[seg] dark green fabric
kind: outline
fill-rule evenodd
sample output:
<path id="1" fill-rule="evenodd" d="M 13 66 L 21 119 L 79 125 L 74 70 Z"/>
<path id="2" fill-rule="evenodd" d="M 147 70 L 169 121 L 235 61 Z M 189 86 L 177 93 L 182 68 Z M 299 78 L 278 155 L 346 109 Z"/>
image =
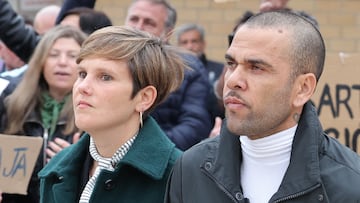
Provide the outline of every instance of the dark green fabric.
<path id="1" fill-rule="evenodd" d="M 145 203 L 162 202 L 164 197 L 167 179 L 176 160 L 181 155 L 181 151 L 175 148 L 175 144 L 172 143 L 160 128 L 154 119 L 150 117 L 144 121 L 144 125 L 140 130 L 137 137 L 128 152 L 115 168 L 115 171 L 102 171 L 99 175 L 90 202 L 108 202 L 115 203 L 119 202 L 134 203 Z M 64 149 L 53 158 L 42 170 L 39 174 L 41 181 L 40 188 L 41 202 L 48 203 L 59 202 L 74 203 L 79 201 L 80 185 L 85 159 L 89 151 L 89 145 L 90 137 L 86 132 L 77 143 Z"/>
<path id="2" fill-rule="evenodd" d="M 54 99 L 54 98 L 50 96 L 48 92 L 44 92 L 42 95 L 43 101 L 44 102 L 41 108 L 41 114 L 42 122 L 46 130 L 48 128 L 49 138 L 50 139 L 55 131 L 56 125 L 60 115 L 60 113 L 69 95 L 64 98 L 63 101 L 59 102 Z"/>

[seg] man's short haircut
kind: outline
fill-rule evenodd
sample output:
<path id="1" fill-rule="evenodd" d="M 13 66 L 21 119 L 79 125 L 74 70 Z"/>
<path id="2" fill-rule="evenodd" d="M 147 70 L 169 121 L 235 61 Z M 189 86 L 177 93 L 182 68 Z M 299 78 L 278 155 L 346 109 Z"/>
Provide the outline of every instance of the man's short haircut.
<path id="1" fill-rule="evenodd" d="M 279 29 L 290 30 L 290 43 L 289 54 L 290 60 L 293 64 L 292 67 L 294 76 L 305 73 L 314 73 L 318 81 L 323 71 L 325 56 L 325 45 L 320 32 L 314 24 L 304 17 L 293 12 L 285 11 L 270 11 L 268 12 L 262 12 L 253 16 L 246 21 L 244 25 L 249 28 L 272 29 Z"/>
<path id="2" fill-rule="evenodd" d="M 200 38 L 203 42 L 205 37 L 205 32 L 204 28 L 200 25 L 193 23 L 186 23 L 188 24 L 184 24 L 176 28 L 175 33 L 177 42 L 179 42 L 181 35 L 189 31 L 195 30 L 200 34 Z"/>

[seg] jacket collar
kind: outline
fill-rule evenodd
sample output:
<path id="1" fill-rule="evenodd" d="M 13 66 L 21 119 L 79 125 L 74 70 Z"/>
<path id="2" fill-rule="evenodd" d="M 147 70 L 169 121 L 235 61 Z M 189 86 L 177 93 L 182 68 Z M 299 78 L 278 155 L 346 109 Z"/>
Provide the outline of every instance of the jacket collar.
<path id="1" fill-rule="evenodd" d="M 144 125 L 139 132 L 132 146 L 124 157 L 119 163 L 116 168 L 116 170 L 120 170 L 121 166 L 125 164 L 131 165 L 132 167 L 136 168 L 154 179 L 161 179 L 166 171 L 171 157 L 175 151 L 180 155 L 180 151 L 175 149 L 175 145 L 171 142 L 160 128 L 153 118 L 150 117 L 145 120 Z M 86 157 L 86 153 L 88 153 L 89 143 L 89 135 L 85 134 L 78 142 L 68 149 L 66 155 L 59 160 L 55 160 L 49 163 L 47 167 L 45 167 L 39 175 L 43 176 L 47 176 L 53 173 L 60 177 L 64 174 L 74 174 L 77 176 L 82 167 Z"/>
<path id="2" fill-rule="evenodd" d="M 289 195 L 303 192 L 319 186 L 321 182 L 320 175 L 320 167 L 319 154 L 322 150 L 323 137 L 321 135 L 323 131 L 314 106 L 309 102 L 304 105 L 302 114 L 300 118 L 293 142 L 291 152 L 290 163 L 277 193 L 272 198 L 272 200 L 278 199 Z"/>
<path id="3" fill-rule="evenodd" d="M 177 152 L 178 157 L 180 154 L 180 150 L 175 149 L 175 145 L 171 142 L 153 118 L 149 116 L 144 123 L 144 125 L 139 132 L 135 141 L 134 141 L 133 145 L 123 159 L 119 164 L 128 164 L 141 171 L 146 174 L 155 179 L 161 179 L 164 175 L 170 161 L 176 161 L 170 159 L 174 154 L 172 153 Z"/>
<path id="4" fill-rule="evenodd" d="M 88 153 L 90 138 L 88 134 L 84 134 L 78 142 L 64 149 L 55 156 L 51 160 L 39 173 L 38 176 L 41 178 L 46 178 L 52 182 L 63 182 L 62 184 L 58 184 L 54 185 L 55 190 L 60 192 L 54 192 L 55 199 L 64 199 L 77 201 L 80 188 L 80 182 L 81 174 L 83 171 L 84 164 Z M 64 183 L 63 180 L 67 180 Z"/>
<path id="5" fill-rule="evenodd" d="M 218 139 L 219 143 L 218 149 L 213 149 L 216 151 L 209 151 L 208 157 L 205 161 L 203 167 L 207 171 L 211 174 L 216 181 L 225 187 L 225 189 L 229 191 L 233 194 L 240 192 L 240 164 L 242 159 L 240 145 L 239 136 L 234 134 L 230 132 L 226 126 L 226 119 L 224 119 L 221 130 L 220 135 L 214 139 Z M 213 167 L 210 168 L 205 166 L 208 163 L 212 163 Z"/>

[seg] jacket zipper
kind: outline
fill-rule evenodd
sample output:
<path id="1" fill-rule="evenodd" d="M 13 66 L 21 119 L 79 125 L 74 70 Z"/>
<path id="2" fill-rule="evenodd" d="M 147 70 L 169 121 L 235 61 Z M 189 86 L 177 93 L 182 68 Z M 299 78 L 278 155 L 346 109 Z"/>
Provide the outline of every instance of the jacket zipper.
<path id="1" fill-rule="evenodd" d="M 312 191 L 321 186 L 320 183 L 317 184 L 309 188 L 308 189 L 298 193 L 296 193 L 286 197 L 278 199 L 279 200 L 274 201 L 274 203 L 277 203 L 290 200 L 301 196 L 306 194 Z"/>
<path id="2" fill-rule="evenodd" d="M 48 146 L 48 129 L 44 128 L 43 141 L 43 168 L 46 164 L 47 158 L 46 150 Z"/>

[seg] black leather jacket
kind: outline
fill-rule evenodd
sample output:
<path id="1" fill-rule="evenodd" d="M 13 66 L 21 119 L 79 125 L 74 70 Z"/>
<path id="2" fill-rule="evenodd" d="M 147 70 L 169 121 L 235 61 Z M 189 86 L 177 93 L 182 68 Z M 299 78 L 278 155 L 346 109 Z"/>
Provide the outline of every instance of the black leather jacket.
<path id="1" fill-rule="evenodd" d="M 314 107 L 309 102 L 305 106 L 295 134 L 294 138 L 289 166 L 278 190 L 272 197 L 269 202 L 326 202 L 330 203 L 345 202 L 360 202 L 360 157 L 354 152 L 334 139 L 324 134 Z M 209 139 L 195 146 L 184 153 L 175 166 L 167 190 L 165 202 L 171 203 L 190 202 L 205 202 L 209 203 L 230 202 L 251 202 L 243 196 L 241 187 L 240 166 L 242 161 L 240 140 L 238 136 L 231 134 L 224 125 L 219 136 L 213 139 Z"/>
<path id="2" fill-rule="evenodd" d="M 27 63 L 37 44 L 40 38 L 34 30 L 28 26 L 26 26 L 23 18 L 15 12 L 10 3 L 6 0 L 0 0 L 0 38 L 8 47 L 10 49 L 25 62 Z"/>

